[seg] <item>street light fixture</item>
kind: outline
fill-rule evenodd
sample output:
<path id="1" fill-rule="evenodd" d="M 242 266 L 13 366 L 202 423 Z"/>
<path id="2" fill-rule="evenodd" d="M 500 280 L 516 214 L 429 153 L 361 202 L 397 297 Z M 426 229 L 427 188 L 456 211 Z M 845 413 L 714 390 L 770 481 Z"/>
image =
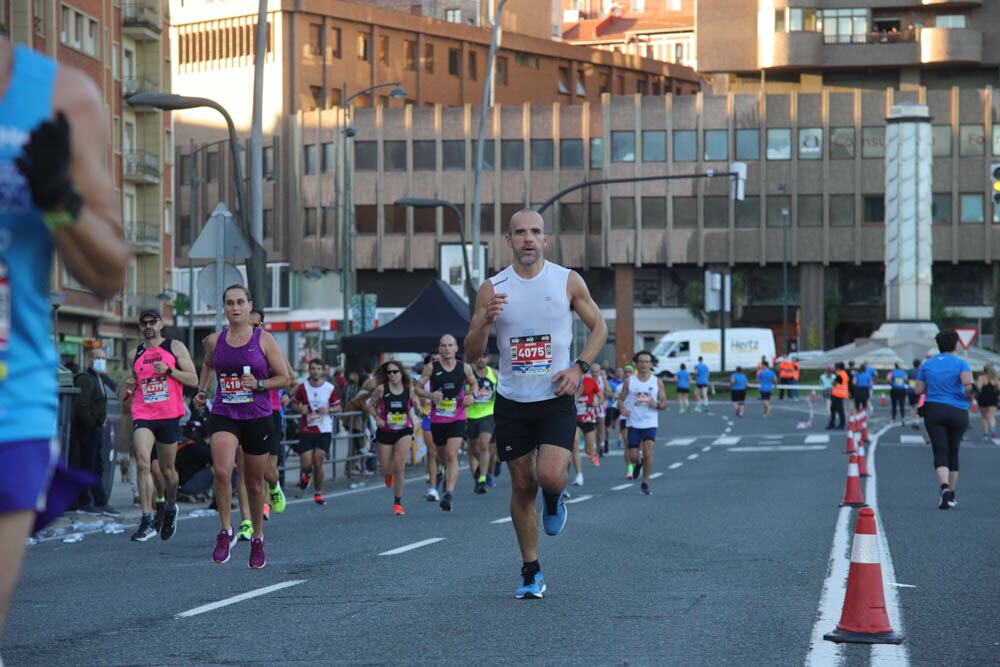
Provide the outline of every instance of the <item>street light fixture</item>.
<path id="1" fill-rule="evenodd" d="M 341 232 L 342 248 L 342 263 L 343 277 L 342 281 L 343 303 L 343 336 L 350 335 L 351 331 L 350 320 L 350 309 L 353 291 L 352 281 L 353 271 L 351 263 L 351 186 L 349 168 L 348 140 L 356 135 L 357 131 L 348 121 L 350 116 L 350 103 L 360 96 L 381 88 L 392 87 L 388 97 L 398 100 L 406 98 L 407 93 L 398 81 L 373 85 L 348 96 L 347 82 L 343 83 L 341 107 L 342 111 L 340 132 L 344 135 L 342 146 L 343 173 L 342 178 L 342 228 Z"/>
<path id="2" fill-rule="evenodd" d="M 251 244 L 252 254 L 247 260 L 248 279 L 250 292 L 262 299 L 265 292 L 265 279 L 266 256 L 262 244 L 262 239 L 255 237 L 251 232 L 249 221 L 242 164 L 239 158 L 238 150 L 239 142 L 233 121 L 227 110 L 219 103 L 208 98 L 184 96 L 170 93 L 152 92 L 141 92 L 129 96 L 125 101 L 132 107 L 150 107 L 168 111 L 207 107 L 218 111 L 224 118 L 228 128 L 231 157 L 234 165 L 234 177 L 239 213 L 240 225 Z"/>
<path id="3" fill-rule="evenodd" d="M 458 225 L 465 276 L 464 284 L 468 300 L 470 312 L 470 318 L 474 311 L 475 305 L 476 293 L 473 287 L 469 267 L 468 251 L 464 231 L 464 222 L 462 214 L 455 204 L 447 200 L 413 197 L 405 197 L 398 199 L 393 203 L 397 206 L 416 208 L 446 208 L 452 210 L 458 218 Z M 478 252 L 478 248 L 473 248 L 473 252 Z"/>

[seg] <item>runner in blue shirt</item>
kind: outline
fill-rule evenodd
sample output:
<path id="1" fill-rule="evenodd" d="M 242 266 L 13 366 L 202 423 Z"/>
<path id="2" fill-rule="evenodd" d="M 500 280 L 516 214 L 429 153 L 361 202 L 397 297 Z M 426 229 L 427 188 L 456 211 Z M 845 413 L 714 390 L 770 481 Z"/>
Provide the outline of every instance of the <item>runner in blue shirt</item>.
<path id="1" fill-rule="evenodd" d="M 735 372 L 730 376 L 731 397 L 736 417 L 741 418 L 744 416 L 744 411 L 747 385 L 748 381 L 747 376 L 742 372 L 742 368 L 737 366 Z"/>
<path id="2" fill-rule="evenodd" d="M 855 376 L 854 403 L 855 411 L 865 410 L 869 402 L 873 378 L 866 364 L 862 364 Z"/>
<path id="3" fill-rule="evenodd" d="M 770 367 L 767 361 L 761 361 L 762 368 L 757 372 L 757 378 L 760 385 L 760 398 L 763 402 L 764 406 L 764 410 L 763 417 L 769 417 L 771 410 L 770 400 L 774 385 L 777 380 L 777 376 Z"/>
<path id="4" fill-rule="evenodd" d="M 909 390 L 909 378 L 906 370 L 902 369 L 901 364 L 896 362 L 893 370 L 889 372 L 890 395 L 892 410 L 892 421 L 896 421 L 897 406 L 902 426 L 905 426 L 906 410 L 905 405 Z"/>
<path id="5" fill-rule="evenodd" d="M 677 396 L 681 414 L 685 413 L 688 407 L 690 388 L 690 372 L 686 369 L 686 365 L 682 363 L 676 375 L 677 389 Z"/>
<path id="6" fill-rule="evenodd" d="M 696 404 L 694 410 L 699 413 L 703 409 L 708 412 L 708 397 L 709 367 L 703 362 L 703 357 L 699 356 L 698 363 L 694 368 L 695 372 L 696 394 L 695 398 Z"/>

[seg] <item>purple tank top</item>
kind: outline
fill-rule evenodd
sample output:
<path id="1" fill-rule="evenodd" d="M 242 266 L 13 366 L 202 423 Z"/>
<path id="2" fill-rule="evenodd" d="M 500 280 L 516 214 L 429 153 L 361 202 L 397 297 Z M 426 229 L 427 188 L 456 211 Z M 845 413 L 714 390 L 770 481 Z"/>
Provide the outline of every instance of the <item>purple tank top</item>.
<path id="1" fill-rule="evenodd" d="M 212 408 L 212 413 L 238 420 L 246 420 L 269 417 L 272 413 L 268 392 L 245 391 L 240 383 L 244 367 L 249 366 L 251 374 L 262 380 L 270 377 L 271 371 L 267 360 L 260 347 L 260 328 L 254 330 L 248 343 L 240 347 L 233 347 L 227 343 L 228 329 L 224 329 L 217 341 L 212 362 L 218 382 Z"/>

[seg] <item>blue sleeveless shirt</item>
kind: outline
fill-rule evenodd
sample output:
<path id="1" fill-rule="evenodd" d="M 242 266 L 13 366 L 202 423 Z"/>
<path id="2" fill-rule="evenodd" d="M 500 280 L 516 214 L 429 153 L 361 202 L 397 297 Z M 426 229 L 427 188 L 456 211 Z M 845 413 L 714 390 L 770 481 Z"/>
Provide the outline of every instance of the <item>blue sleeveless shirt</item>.
<path id="1" fill-rule="evenodd" d="M 53 242 L 39 211 L 32 204 L 27 183 L 14 162 L 33 128 L 50 117 L 56 70 L 56 63 L 18 44 L 14 50 L 13 69 L 8 88 L 0 101 L 0 283 L 6 279 L 9 288 L 0 285 L 0 330 L 9 311 L 9 330 L 7 351 L 0 350 L 0 361 L 6 364 L 6 379 L 0 379 L 0 443 L 51 438 L 55 435 L 58 404 L 56 368 L 57 358 L 51 334 L 51 310 L 48 298 Z"/>

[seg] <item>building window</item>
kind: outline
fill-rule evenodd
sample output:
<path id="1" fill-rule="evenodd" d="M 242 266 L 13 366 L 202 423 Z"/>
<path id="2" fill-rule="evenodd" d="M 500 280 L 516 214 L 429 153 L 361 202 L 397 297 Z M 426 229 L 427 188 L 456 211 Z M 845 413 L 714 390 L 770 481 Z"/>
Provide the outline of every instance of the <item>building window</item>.
<path id="1" fill-rule="evenodd" d="M 798 227 L 821 227 L 823 222 L 822 199 L 822 195 L 801 195 L 798 199 L 798 207 L 796 223 Z"/>
<path id="2" fill-rule="evenodd" d="M 965 15 L 942 14 L 937 16 L 935 20 L 935 27 L 940 28 L 963 29 L 966 27 L 966 19 Z"/>
<path id="3" fill-rule="evenodd" d="M 416 42 L 413 40 L 404 40 L 404 63 L 405 69 L 412 71 L 416 71 Z"/>
<path id="4" fill-rule="evenodd" d="M 354 143 L 354 156 L 355 154 L 354 166 L 356 171 L 377 171 L 377 143 L 373 141 L 358 141 Z"/>
<path id="5" fill-rule="evenodd" d="M 693 228 L 697 227 L 697 198 L 686 196 L 675 196 L 672 201 L 673 207 L 673 228 Z"/>
<path id="6" fill-rule="evenodd" d="M 822 128 L 802 128 L 798 130 L 799 140 L 798 148 L 799 152 L 798 156 L 800 160 L 808 160 L 821 159 L 823 155 L 822 151 L 823 145 L 823 132 Z"/>
<path id="7" fill-rule="evenodd" d="M 321 55 L 322 25 L 319 24 L 309 23 L 308 36 L 309 41 L 308 48 L 309 55 Z"/>
<path id="8" fill-rule="evenodd" d="M 787 160 L 791 159 L 791 128 L 772 128 L 767 130 L 766 137 L 766 156 L 768 160 Z"/>
<path id="9" fill-rule="evenodd" d="M 935 157 L 951 157 L 952 153 L 952 129 L 950 125 L 934 125 L 932 128 L 932 155 Z M 993 135 L 996 136 L 996 130 Z"/>
<path id="10" fill-rule="evenodd" d="M 863 222 L 867 224 L 880 224 L 884 223 L 884 195 L 864 195 L 862 200 L 863 210 Z"/>
<path id="11" fill-rule="evenodd" d="M 635 162 L 635 133 L 632 131 L 611 131 L 611 159 L 613 163 L 631 162 Z"/>
<path id="12" fill-rule="evenodd" d="M 304 232 L 305 236 L 319 236 L 319 222 L 316 209 L 312 207 L 304 208 L 303 214 L 304 224 Z"/>
<path id="13" fill-rule="evenodd" d="M 577 75 L 575 83 L 575 91 L 577 96 L 585 96 L 585 71 L 581 68 L 577 70 Z"/>
<path id="14" fill-rule="evenodd" d="M 432 75 L 434 72 L 434 44 L 426 43 L 424 49 L 424 71 Z"/>
<path id="15" fill-rule="evenodd" d="M 604 164 L 603 147 L 603 138 L 592 138 L 590 141 L 590 156 L 589 165 L 591 169 L 602 169 Z"/>
<path id="16" fill-rule="evenodd" d="M 735 151 L 737 160 L 760 160 L 760 131 L 757 129 L 737 129 L 735 133 Z"/>
<path id="17" fill-rule="evenodd" d="M 482 158 L 483 170 L 494 171 L 495 163 L 495 151 L 494 140 L 490 139 L 484 139 L 483 144 L 483 153 Z M 475 162 L 476 142 L 472 142 L 472 153 L 473 165 Z M 481 216 L 480 220 L 484 220 L 483 216 Z"/>
<path id="18" fill-rule="evenodd" d="M 855 132 L 854 128 L 846 127 L 838 127 L 830 129 L 830 159 L 853 159 L 855 154 L 854 148 L 855 142 Z"/>
<path id="19" fill-rule="evenodd" d="M 724 161 L 728 160 L 728 130 L 704 130 L 704 161 Z"/>
<path id="20" fill-rule="evenodd" d="M 457 8 L 450 9 L 445 9 L 445 21 L 452 23 L 461 23 L 462 19 L 461 14 L 461 10 Z"/>
<path id="21" fill-rule="evenodd" d="M 529 54 L 521 52 L 517 52 L 515 55 L 515 64 L 537 70 L 540 66 L 538 55 Z"/>
<path id="22" fill-rule="evenodd" d="M 610 93 L 610 75 L 607 71 L 603 71 L 598 73 L 598 92 L 601 94 Z"/>
<path id="23" fill-rule="evenodd" d="M 964 124 L 959 126 L 959 153 L 960 157 L 978 157 L 985 155 L 985 131 L 983 125 L 979 124 Z"/>
<path id="24" fill-rule="evenodd" d="M 756 196 L 747 196 L 743 201 L 738 200 L 734 202 L 734 226 L 737 228 L 759 228 L 760 224 L 760 199 Z"/>
<path id="25" fill-rule="evenodd" d="M 558 69 L 559 77 L 558 75 L 557 90 L 560 95 L 570 95 L 570 71 L 569 67 L 559 67 Z"/>
<path id="26" fill-rule="evenodd" d="M 705 228 L 728 228 L 728 208 L 729 196 L 705 196 L 703 199 L 703 222 Z"/>
<path id="27" fill-rule="evenodd" d="M 474 51 L 469 51 L 468 56 L 468 77 L 472 80 L 477 80 L 478 74 L 478 54 Z"/>
<path id="28" fill-rule="evenodd" d="M 791 198 L 787 195 L 772 195 L 767 198 L 765 216 L 766 214 L 765 223 L 767 227 L 776 228 L 791 226 Z"/>
<path id="29" fill-rule="evenodd" d="M 885 136 L 884 127 L 864 127 L 862 130 L 862 158 L 884 158 L 885 150 Z"/>
<path id="30" fill-rule="evenodd" d="M 690 162 L 697 161 L 698 152 L 697 149 L 697 132 L 694 130 L 675 130 L 673 133 L 673 160 L 676 162 Z"/>
<path id="31" fill-rule="evenodd" d="M 358 46 L 357 53 L 358 60 L 367 62 L 370 61 L 370 48 L 369 35 L 365 34 L 359 34 L 357 46 Z"/>
<path id="32" fill-rule="evenodd" d="M 342 33 L 340 28 L 335 27 L 331 29 L 330 38 L 331 56 L 339 59 L 342 55 L 341 46 Z"/>
<path id="33" fill-rule="evenodd" d="M 331 142 L 326 142 L 321 145 L 321 155 L 320 160 L 322 173 L 333 173 L 336 161 L 335 148 L 335 144 Z"/>
<path id="34" fill-rule="evenodd" d="M 825 43 L 830 44 L 841 44 L 858 43 L 863 44 L 867 42 L 869 30 L 869 9 L 827 9 L 819 11 Z"/>
<path id="35" fill-rule="evenodd" d="M 611 197 L 611 229 L 634 229 L 636 225 L 635 200 L 631 195 L 627 197 Z"/>
<path id="36" fill-rule="evenodd" d="M 567 170 L 580 170 L 584 168 L 583 139 L 560 139 L 560 168 Z"/>
<path id="37" fill-rule="evenodd" d="M 642 157 L 644 162 L 666 162 L 666 132 L 661 130 L 642 131 Z"/>
<path id="38" fill-rule="evenodd" d="M 565 232 L 584 232 L 584 208 L 582 203 L 561 203 L 559 206 L 560 231 Z"/>
<path id="39" fill-rule="evenodd" d="M 450 48 L 448 52 L 448 71 L 450 75 L 458 77 L 462 76 L 461 67 L 462 66 L 461 59 L 461 49 Z"/>
<path id="40" fill-rule="evenodd" d="M 550 139 L 531 139 L 531 170 L 551 170 L 554 166 L 554 142 Z"/>
<path id="41" fill-rule="evenodd" d="M 323 89 L 319 86 L 309 86 L 312 100 L 312 106 L 310 110 L 314 110 L 323 107 Z"/>
<path id="42" fill-rule="evenodd" d="M 337 107 L 341 105 L 343 97 L 342 90 L 338 88 L 331 88 L 329 99 L 329 108 L 333 108 Z"/>
<path id="43" fill-rule="evenodd" d="M 982 194 L 960 194 L 960 207 L 959 214 L 961 223 L 984 223 L 984 210 L 983 203 L 984 199 Z"/>
<path id="44" fill-rule="evenodd" d="M 436 168 L 436 142 L 433 140 L 413 140 L 413 171 L 434 171 Z"/>
<path id="45" fill-rule="evenodd" d="M 501 168 L 504 170 L 523 170 L 524 166 L 524 142 L 521 140 L 501 140 Z"/>
<path id="46" fill-rule="evenodd" d="M 466 149 L 464 140 L 447 140 L 442 142 L 443 152 L 443 169 L 446 171 L 461 171 L 466 169 Z"/>
<path id="47" fill-rule="evenodd" d="M 384 65 L 389 65 L 390 47 L 389 37 L 386 35 L 380 35 L 378 38 L 378 60 Z"/>
<path id="48" fill-rule="evenodd" d="M 383 141 L 383 151 L 384 171 L 406 171 L 406 141 Z"/>
<path id="49" fill-rule="evenodd" d="M 951 195 L 946 193 L 936 194 L 932 194 L 932 223 L 945 223 L 950 224 L 952 219 L 951 214 Z"/>
<path id="50" fill-rule="evenodd" d="M 317 167 L 317 150 L 316 145 L 312 144 L 304 145 L 304 152 L 303 156 L 304 160 L 303 166 L 304 174 L 310 175 L 316 173 Z"/>
<path id="51" fill-rule="evenodd" d="M 642 229 L 665 229 L 667 216 L 667 198 L 663 196 L 641 197 L 642 212 L 641 221 Z"/>
<path id="52" fill-rule="evenodd" d="M 830 195 L 828 204 L 829 208 L 828 214 L 830 227 L 853 227 L 855 222 L 854 217 L 854 195 Z"/>
<path id="53" fill-rule="evenodd" d="M 506 85 L 508 84 L 508 61 L 507 57 L 503 57 L 497 56 L 495 62 L 495 82 L 499 84 Z"/>

